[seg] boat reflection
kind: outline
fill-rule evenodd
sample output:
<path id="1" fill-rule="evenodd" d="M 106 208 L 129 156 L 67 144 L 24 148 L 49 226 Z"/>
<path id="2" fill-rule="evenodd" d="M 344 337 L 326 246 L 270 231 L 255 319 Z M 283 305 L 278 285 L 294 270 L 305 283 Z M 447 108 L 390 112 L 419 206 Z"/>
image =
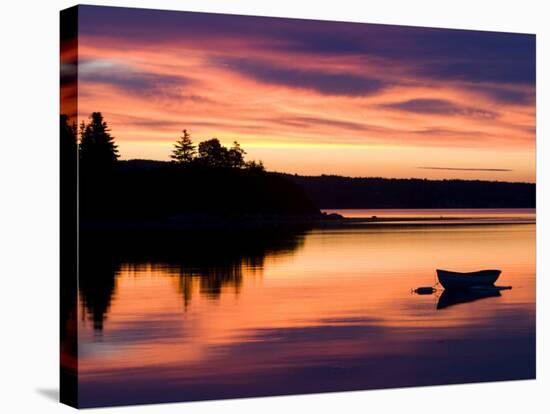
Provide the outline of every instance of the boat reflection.
<path id="1" fill-rule="evenodd" d="M 438 310 L 444 309 L 453 306 L 471 302 L 491 297 L 497 297 L 501 296 L 500 290 L 496 289 L 475 289 L 453 290 L 445 289 L 438 300 L 437 307 Z"/>

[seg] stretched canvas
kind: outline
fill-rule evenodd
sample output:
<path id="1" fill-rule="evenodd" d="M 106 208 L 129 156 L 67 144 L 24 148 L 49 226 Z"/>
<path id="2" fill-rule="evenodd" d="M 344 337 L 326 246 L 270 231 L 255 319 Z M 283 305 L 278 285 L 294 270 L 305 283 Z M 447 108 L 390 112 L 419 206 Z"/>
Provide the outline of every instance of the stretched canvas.
<path id="1" fill-rule="evenodd" d="M 61 12 L 61 400 L 68 405 L 86 407 L 234 398 L 526 379 L 535 379 L 535 35 L 526 34 L 77 5 Z"/>

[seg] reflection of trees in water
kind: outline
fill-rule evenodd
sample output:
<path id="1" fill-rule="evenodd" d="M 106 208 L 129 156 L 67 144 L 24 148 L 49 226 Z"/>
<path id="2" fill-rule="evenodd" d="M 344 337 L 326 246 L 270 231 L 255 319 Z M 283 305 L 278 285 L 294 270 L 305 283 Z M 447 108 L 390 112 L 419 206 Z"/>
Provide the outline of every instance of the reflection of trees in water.
<path id="1" fill-rule="evenodd" d="M 113 297 L 115 292 L 115 275 L 119 265 L 113 261 L 98 257 L 90 257 L 87 255 L 81 255 L 80 266 L 79 290 L 83 308 L 87 312 L 93 323 L 94 330 L 102 331 L 105 320 Z"/>
<path id="2" fill-rule="evenodd" d="M 180 290 L 183 295 L 186 309 L 190 302 L 193 290 L 194 282 L 198 282 L 200 294 L 212 299 L 216 299 L 222 294 L 222 288 L 226 286 L 233 287 L 235 292 L 238 293 L 243 279 L 243 267 L 241 263 L 235 263 L 224 266 L 220 265 L 216 266 L 207 266 L 199 267 L 193 266 L 189 268 L 181 266 L 179 270 L 179 286 Z"/>
<path id="3" fill-rule="evenodd" d="M 245 274 L 249 277 L 257 275 L 262 273 L 264 261 L 264 257 L 242 257 L 234 259 L 230 262 L 223 263 L 219 261 L 210 263 L 199 263 L 190 261 L 185 264 L 181 263 L 178 267 L 178 288 L 183 297 L 185 308 L 189 307 L 196 284 L 198 284 L 199 293 L 210 299 L 218 299 L 222 293 L 222 290 L 226 287 L 233 288 L 234 293 L 238 294 Z"/>
<path id="4" fill-rule="evenodd" d="M 306 229 L 301 228 L 289 230 L 246 232 L 238 235 L 222 234 L 210 235 L 187 234 L 183 238 L 181 234 L 118 235 L 111 237 L 94 237 L 90 235 L 81 237 L 81 251 L 89 253 L 81 254 L 79 287 L 82 303 L 96 330 L 101 331 L 116 289 L 116 276 L 120 269 L 122 263 L 128 263 L 132 267 L 139 268 L 140 264 L 155 263 L 161 267 L 176 270 L 179 288 L 186 308 L 190 304 L 194 287 L 198 283 L 199 294 L 211 299 L 218 299 L 225 287 L 232 287 L 237 295 L 243 280 L 243 274 L 252 274 L 262 271 L 266 256 L 291 254 L 303 245 Z M 103 253 L 90 254 L 95 251 Z"/>
<path id="5" fill-rule="evenodd" d="M 184 300 L 186 309 L 191 301 L 195 283 L 199 283 L 199 292 L 207 298 L 216 299 L 220 296 L 224 287 L 233 287 L 237 295 L 241 286 L 244 274 L 261 274 L 267 256 L 274 256 L 293 253 L 303 245 L 305 235 L 303 231 L 270 233 L 262 232 L 234 237 L 230 240 L 222 238 L 214 244 L 210 243 L 208 248 L 199 248 L 200 244 L 193 249 L 193 253 L 186 257 L 181 255 L 178 262 L 179 282 L 179 288 Z"/>

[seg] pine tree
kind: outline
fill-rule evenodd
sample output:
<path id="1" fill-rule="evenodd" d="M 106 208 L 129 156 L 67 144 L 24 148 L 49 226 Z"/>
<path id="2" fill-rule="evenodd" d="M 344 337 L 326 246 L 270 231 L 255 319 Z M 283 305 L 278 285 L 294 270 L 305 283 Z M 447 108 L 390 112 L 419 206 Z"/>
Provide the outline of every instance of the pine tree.
<path id="1" fill-rule="evenodd" d="M 174 149 L 172 153 L 171 158 L 177 163 L 183 164 L 192 162 L 195 156 L 196 152 L 196 147 L 192 142 L 190 134 L 184 128 L 183 134 L 180 138 L 174 145 Z"/>
<path id="2" fill-rule="evenodd" d="M 236 168 L 241 168 L 245 165 L 244 156 L 247 152 L 245 150 L 241 148 L 240 144 L 236 141 L 234 141 L 234 145 L 233 146 L 228 152 L 229 163 L 231 167 Z"/>
<path id="3" fill-rule="evenodd" d="M 83 121 L 80 126 L 80 153 L 81 161 L 84 166 L 90 166 L 94 168 L 101 168 L 111 166 L 116 162 L 119 156 L 117 146 L 114 142 L 114 138 L 111 136 L 110 131 L 100 112 L 93 112 L 90 116 L 90 122 L 86 125 Z"/>

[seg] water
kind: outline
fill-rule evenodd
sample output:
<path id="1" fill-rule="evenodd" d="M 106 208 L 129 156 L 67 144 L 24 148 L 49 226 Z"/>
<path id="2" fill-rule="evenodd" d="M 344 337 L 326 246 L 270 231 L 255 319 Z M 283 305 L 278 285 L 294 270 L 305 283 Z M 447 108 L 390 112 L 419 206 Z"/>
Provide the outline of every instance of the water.
<path id="1" fill-rule="evenodd" d="M 373 216 L 381 218 L 442 218 L 499 219 L 535 219 L 535 209 L 529 208 L 516 208 L 512 209 L 328 209 L 323 211 L 327 213 L 336 213 L 348 218 L 369 218 Z"/>
<path id="2" fill-rule="evenodd" d="M 224 398 L 533 378 L 535 374 L 535 224 L 356 228 L 300 231 L 278 234 L 260 242 L 253 240 L 241 246 L 211 247 L 204 259 L 198 253 L 149 255 L 147 260 L 131 259 L 94 267 L 94 282 L 81 282 L 79 305 L 79 393 L 82 406 Z M 411 295 L 411 288 L 434 284 L 434 269 L 439 267 L 462 271 L 493 267 L 504 270 L 497 284 L 514 286 L 499 296 L 454 304 L 437 310 L 437 295 Z M 469 298 L 454 298 L 456 303 Z"/>

